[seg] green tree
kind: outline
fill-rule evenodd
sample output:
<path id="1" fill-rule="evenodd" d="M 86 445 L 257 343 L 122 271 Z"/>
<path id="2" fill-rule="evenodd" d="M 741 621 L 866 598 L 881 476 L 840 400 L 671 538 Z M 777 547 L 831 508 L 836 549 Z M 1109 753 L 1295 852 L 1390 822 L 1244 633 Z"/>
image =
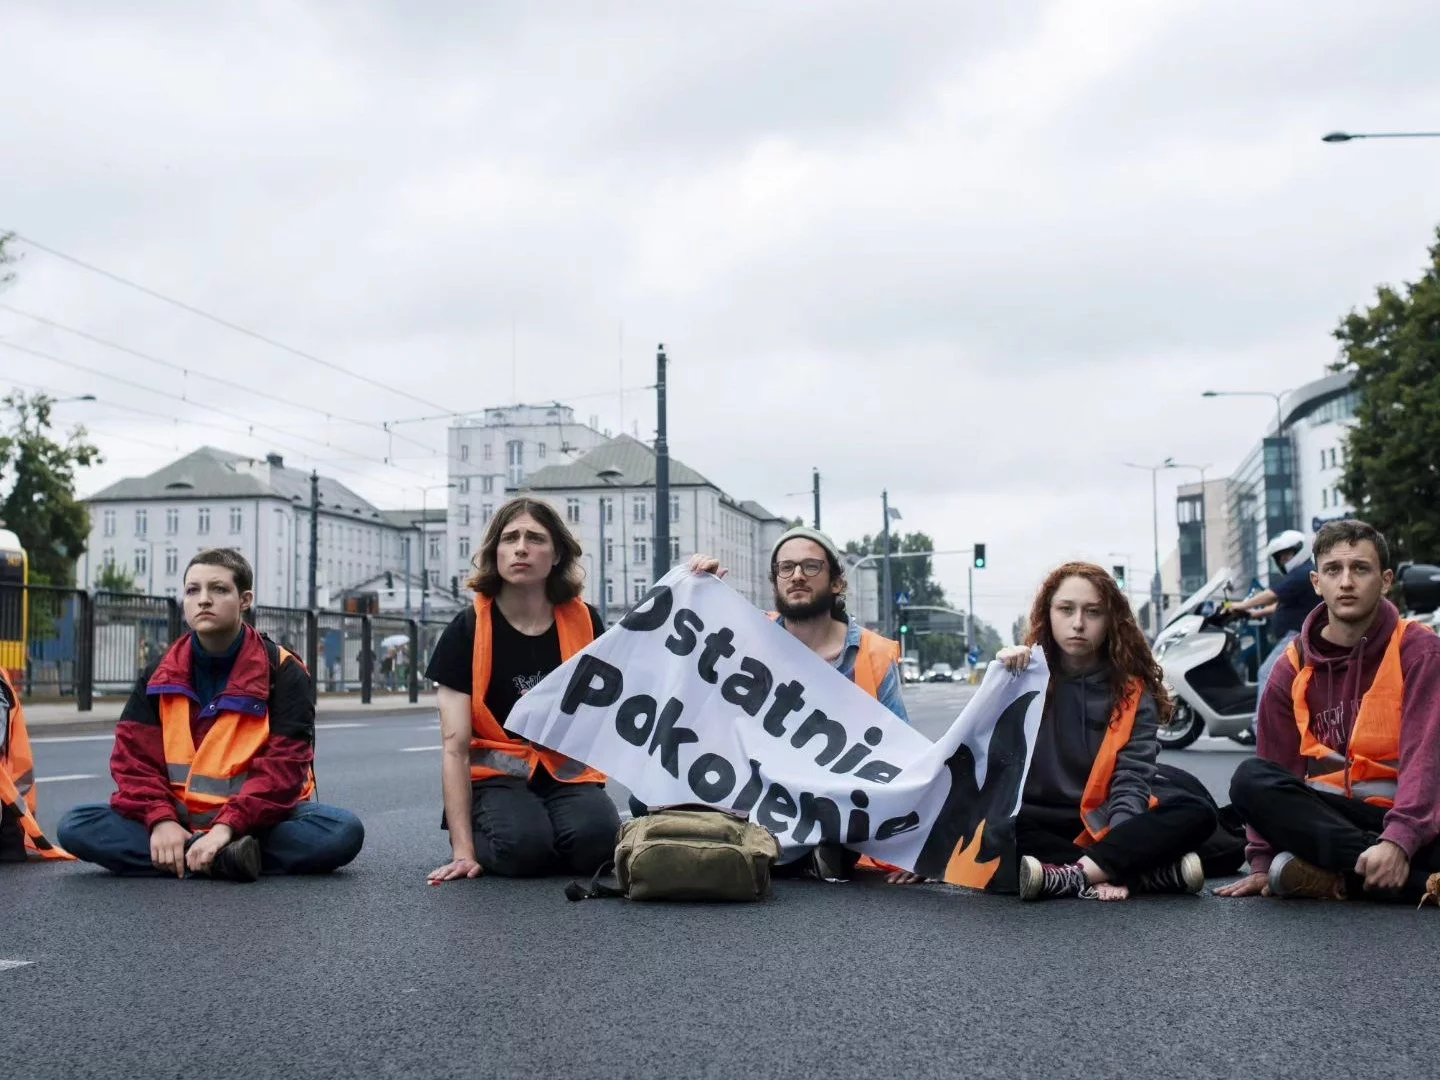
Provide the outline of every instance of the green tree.
<path id="1" fill-rule="evenodd" d="M 927 557 L 891 559 L 892 594 L 909 592 L 911 604 L 946 606 L 944 589 L 932 578 L 932 560 Z M 890 537 L 890 554 L 905 553 L 934 552 L 934 541 L 924 532 L 913 532 L 903 535 L 892 533 Z M 860 555 L 882 555 L 884 551 L 884 534 L 876 536 L 865 535 L 860 542 L 850 541 L 845 546 L 845 553 Z"/>
<path id="2" fill-rule="evenodd" d="M 1356 424 L 1349 434 L 1342 489 L 1359 515 L 1385 533 L 1398 560 L 1432 561 L 1440 557 L 1440 473 L 1435 460 L 1440 447 L 1440 233 L 1437 229 L 1437 243 L 1429 249 L 1430 263 L 1419 279 L 1398 289 L 1383 285 L 1377 290 L 1376 303 L 1363 313 L 1351 311 L 1333 333 L 1342 344 L 1342 357 L 1334 369 L 1352 368 L 1357 395 Z"/>
<path id="3" fill-rule="evenodd" d="M 140 593 L 135 575 L 114 563 L 104 563 L 94 578 L 94 591 L 120 593 Z"/>
<path id="4" fill-rule="evenodd" d="M 7 265 L 11 265 L 18 260 L 8 249 L 13 240 L 13 233 L 0 233 L 0 290 L 14 280 L 14 273 L 5 269 Z"/>
<path id="5" fill-rule="evenodd" d="M 61 443 L 51 436 L 51 399 L 42 393 L 28 396 L 17 390 L 0 401 L 3 412 L 0 431 L 0 518 L 18 537 L 29 555 L 31 583 L 64 586 L 73 585 L 76 559 L 85 551 L 90 523 L 87 508 L 75 498 L 74 486 L 76 470 L 102 461 L 98 449 L 87 440 L 84 428 L 76 426 Z"/>

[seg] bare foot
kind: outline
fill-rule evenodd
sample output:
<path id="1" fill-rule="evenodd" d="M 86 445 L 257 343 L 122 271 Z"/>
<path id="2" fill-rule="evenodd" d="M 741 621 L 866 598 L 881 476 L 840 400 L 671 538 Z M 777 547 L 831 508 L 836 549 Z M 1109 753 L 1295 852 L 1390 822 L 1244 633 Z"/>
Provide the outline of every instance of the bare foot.
<path id="1" fill-rule="evenodd" d="M 910 871 L 898 870 L 888 874 L 886 878 L 887 883 L 903 885 L 919 883 L 924 883 L 927 879 Z"/>
<path id="2" fill-rule="evenodd" d="M 1092 887 L 1095 892 L 1095 899 L 1102 901 L 1122 901 L 1128 899 L 1129 895 L 1128 885 L 1107 883 L 1096 884 Z"/>

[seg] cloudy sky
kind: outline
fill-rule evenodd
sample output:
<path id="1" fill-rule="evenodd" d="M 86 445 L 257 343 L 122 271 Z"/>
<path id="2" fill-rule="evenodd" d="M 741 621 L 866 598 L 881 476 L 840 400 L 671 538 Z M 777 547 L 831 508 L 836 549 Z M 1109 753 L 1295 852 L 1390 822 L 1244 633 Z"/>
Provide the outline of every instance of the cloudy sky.
<path id="1" fill-rule="evenodd" d="M 204 442 L 329 470 L 383 507 L 418 503 L 418 487 L 444 475 L 444 421 L 401 425 L 406 441 L 322 413 L 375 423 L 557 397 L 609 428 L 653 433 L 655 343 L 670 348 L 672 453 L 740 497 L 806 516 L 811 466 L 825 475 L 824 525 L 843 540 L 879 526 L 881 491 L 943 550 L 986 540 L 992 566 L 976 579 L 976 612 L 1006 631 L 1047 567 L 1066 557 L 1130 558 L 1142 587 L 1151 566 L 1150 478 L 1121 462 L 1174 459 L 1232 470 L 1273 415 L 1265 399 L 1201 400 L 1203 388 L 1283 390 L 1319 376 L 1336 353 L 1328 331 L 1379 282 L 1413 278 L 1439 214 L 1440 140 L 1322 144 L 1323 132 L 1440 129 L 1440 7 L 1429 0 L 878 2 L 379 3 L 1 3 L 0 229 L 151 287 L 297 351 L 226 329 L 29 245 L 0 311 L 0 339 L 127 379 L 133 386 L 0 347 L 0 381 L 101 398 L 58 414 L 88 424 L 109 461 L 83 477 L 85 491 L 156 467 Z M 1161 474 L 1161 548 L 1174 546 L 1173 489 L 1187 474 Z M 33 315 L 181 366 L 188 376 L 31 319 Z M 943 557 L 936 572 L 963 599 L 966 558 Z M 257 387 L 260 397 L 199 376 Z"/>

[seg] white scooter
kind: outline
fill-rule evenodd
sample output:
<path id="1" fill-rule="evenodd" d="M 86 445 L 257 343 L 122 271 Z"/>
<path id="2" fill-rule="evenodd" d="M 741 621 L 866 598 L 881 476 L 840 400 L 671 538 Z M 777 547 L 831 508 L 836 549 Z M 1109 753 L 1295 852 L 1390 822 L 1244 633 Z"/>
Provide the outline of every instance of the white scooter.
<path id="1" fill-rule="evenodd" d="M 1255 713 L 1257 685 L 1246 678 L 1240 654 L 1244 646 L 1231 618 L 1225 617 L 1224 603 L 1232 586 L 1230 570 L 1226 567 L 1181 605 L 1151 645 L 1175 707 L 1170 722 L 1160 727 L 1157 735 L 1163 749 L 1186 748 L 1203 734 L 1228 737 L 1243 745 L 1253 745 L 1252 721 Z"/>

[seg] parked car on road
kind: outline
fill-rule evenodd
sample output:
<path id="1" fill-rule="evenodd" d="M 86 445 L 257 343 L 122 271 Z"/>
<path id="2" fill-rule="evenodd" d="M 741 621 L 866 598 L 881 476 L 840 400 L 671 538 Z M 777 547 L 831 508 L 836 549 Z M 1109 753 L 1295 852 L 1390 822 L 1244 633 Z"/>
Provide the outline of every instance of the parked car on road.
<path id="1" fill-rule="evenodd" d="M 930 668 L 925 677 L 926 682 L 954 682 L 954 671 L 948 663 L 937 662 Z"/>

